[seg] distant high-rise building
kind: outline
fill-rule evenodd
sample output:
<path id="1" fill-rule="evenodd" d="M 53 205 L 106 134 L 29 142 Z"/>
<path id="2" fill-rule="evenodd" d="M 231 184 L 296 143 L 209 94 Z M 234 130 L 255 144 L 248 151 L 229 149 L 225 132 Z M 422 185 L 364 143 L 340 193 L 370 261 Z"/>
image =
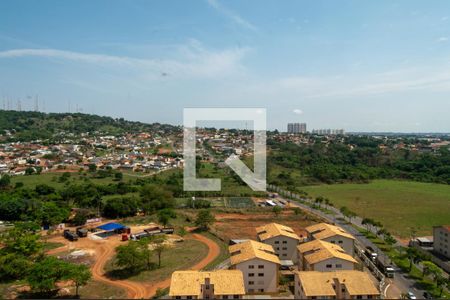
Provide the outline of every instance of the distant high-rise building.
<path id="1" fill-rule="evenodd" d="M 301 133 L 306 133 L 307 131 L 307 124 L 305 123 L 288 123 L 287 129 L 288 133 L 292 133 L 296 134 Z"/>
<path id="2" fill-rule="evenodd" d="M 315 129 L 311 131 L 313 134 L 322 135 L 343 135 L 345 134 L 345 130 L 343 129 Z"/>

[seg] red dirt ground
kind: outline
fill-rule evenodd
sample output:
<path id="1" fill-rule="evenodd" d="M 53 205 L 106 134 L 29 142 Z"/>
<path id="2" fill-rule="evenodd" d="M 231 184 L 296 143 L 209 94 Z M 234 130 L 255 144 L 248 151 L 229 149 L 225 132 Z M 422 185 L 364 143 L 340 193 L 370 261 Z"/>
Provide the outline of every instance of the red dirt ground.
<path id="1" fill-rule="evenodd" d="M 291 211 L 283 211 L 279 216 L 275 216 L 270 210 L 266 212 L 257 212 L 241 214 L 231 214 L 227 213 L 214 215 L 217 220 L 213 227 L 213 231 L 219 236 L 227 242 L 231 239 L 256 239 L 256 227 L 264 225 L 273 222 L 279 223 L 291 227 L 300 236 L 306 236 L 306 232 L 304 231 L 304 227 L 309 226 L 315 222 L 306 219 L 304 215 L 296 215 Z"/>
<path id="2" fill-rule="evenodd" d="M 105 264 L 113 257 L 117 246 L 125 242 L 120 241 L 120 236 L 113 236 L 103 240 L 94 240 L 87 238 L 80 239 L 76 242 L 72 243 L 63 238 L 61 235 L 50 237 L 49 241 L 54 242 L 59 242 L 64 244 L 64 246 L 50 250 L 46 253 L 53 255 L 74 249 L 95 249 L 95 261 L 91 268 L 93 279 L 104 283 L 122 288 L 127 291 L 127 297 L 135 299 L 148 298 L 152 297 L 159 288 L 163 289 L 170 286 L 170 277 L 160 282 L 151 284 L 147 283 L 136 282 L 128 280 L 113 280 L 106 277 L 104 270 Z M 185 238 L 198 240 L 208 246 L 208 255 L 189 269 L 199 270 L 204 268 L 216 258 L 220 253 L 220 248 L 215 242 L 202 235 L 196 234 L 191 234 Z"/>

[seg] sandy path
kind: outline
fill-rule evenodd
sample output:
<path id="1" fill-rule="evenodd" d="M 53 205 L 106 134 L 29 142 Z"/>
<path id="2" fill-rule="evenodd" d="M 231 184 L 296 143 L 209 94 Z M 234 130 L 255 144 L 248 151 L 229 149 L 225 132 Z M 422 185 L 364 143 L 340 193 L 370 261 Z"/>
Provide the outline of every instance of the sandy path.
<path id="1" fill-rule="evenodd" d="M 135 299 L 150 298 L 155 295 L 157 290 L 166 288 L 170 286 L 170 277 L 162 281 L 152 284 L 127 280 L 113 280 L 106 277 L 104 270 L 106 264 L 114 255 L 116 246 L 122 243 L 118 240 L 100 241 L 95 241 L 88 239 L 81 239 L 72 246 L 68 241 L 61 237 L 55 237 L 51 239 L 56 242 L 60 242 L 66 245 L 47 251 L 47 254 L 56 254 L 60 252 L 70 250 L 76 246 L 76 248 L 95 249 L 96 257 L 95 263 L 91 266 L 92 275 L 93 279 L 104 283 L 122 288 L 127 291 L 127 297 L 131 299 Z M 200 270 L 204 268 L 220 255 L 220 246 L 212 240 L 200 234 L 193 234 L 186 238 L 199 241 L 208 246 L 208 252 L 207 256 L 193 266 L 188 269 L 192 270 Z"/>
<path id="2" fill-rule="evenodd" d="M 106 277 L 104 271 L 104 267 L 107 261 L 114 255 L 115 249 L 116 248 L 109 244 L 103 244 L 97 248 L 97 258 L 95 263 L 92 267 L 92 275 L 94 279 L 110 285 L 117 286 L 123 288 L 127 291 L 127 297 L 130 298 L 137 299 L 144 298 L 146 293 L 146 289 L 144 285 L 139 283 L 126 280 L 112 280 Z"/>
<path id="3" fill-rule="evenodd" d="M 206 257 L 196 264 L 189 269 L 191 270 L 200 270 L 204 268 L 218 257 L 220 253 L 220 249 L 219 245 L 212 240 L 202 235 L 198 234 L 192 234 L 190 238 L 201 242 L 208 246 L 208 253 Z M 155 295 L 158 288 L 162 289 L 166 288 L 170 286 L 170 278 L 168 278 L 163 281 L 157 283 L 148 288 L 147 291 L 146 298 L 150 298 Z"/>

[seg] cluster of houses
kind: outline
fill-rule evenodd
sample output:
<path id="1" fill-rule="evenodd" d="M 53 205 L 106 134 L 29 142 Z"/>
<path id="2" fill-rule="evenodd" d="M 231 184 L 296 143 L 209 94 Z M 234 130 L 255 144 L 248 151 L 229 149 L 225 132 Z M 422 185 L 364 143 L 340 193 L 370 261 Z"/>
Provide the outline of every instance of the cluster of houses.
<path id="1" fill-rule="evenodd" d="M 93 165 L 100 169 L 107 168 L 140 172 L 158 171 L 182 166 L 183 162 L 180 149 L 170 150 L 162 146 L 171 142 L 168 138 L 154 137 L 147 133 L 132 134 L 121 136 L 102 136 L 96 137 L 82 136 L 77 140 L 64 140 L 58 143 L 50 144 L 39 141 L 27 142 L 16 142 L 0 144 L 0 174 L 21 175 L 26 174 L 26 170 L 31 168 L 33 172 L 43 172 L 57 170 L 64 170 L 73 171 Z"/>
<path id="2" fill-rule="evenodd" d="M 419 137 L 397 136 L 372 136 L 372 138 L 380 142 L 378 148 L 383 152 L 387 152 L 395 150 L 408 150 L 412 152 L 423 153 L 434 153 L 439 151 L 439 149 L 444 148 L 450 149 L 450 139 L 443 137 Z M 345 139 L 343 136 L 330 134 L 328 135 L 321 136 L 320 142 L 318 141 L 314 135 L 278 133 L 270 137 L 277 141 L 285 143 L 287 142 L 294 143 L 298 145 L 313 145 L 319 142 L 325 144 L 334 143 L 345 143 Z M 351 149 L 353 149 L 357 146 L 350 144 L 346 145 Z"/>
<path id="3" fill-rule="evenodd" d="M 224 130 L 220 131 L 215 131 L 199 129 L 196 133 L 196 138 L 198 143 L 202 145 L 207 144 L 210 149 L 216 154 L 222 155 L 228 155 L 233 154 L 241 156 L 252 155 L 253 153 L 253 134 L 247 134 L 244 132 L 237 132 Z M 208 160 L 209 152 L 204 150 L 203 157 L 204 160 Z"/>
<path id="4" fill-rule="evenodd" d="M 229 246 L 230 260 L 229 270 L 203 271 L 177 271 L 172 274 L 169 296 L 173 299 L 241 299 L 249 295 L 261 298 L 279 295 L 279 288 L 280 274 L 285 273 L 283 266 L 293 264 L 288 273 L 294 276 L 294 298 L 299 299 L 379 299 L 381 295 L 376 282 L 369 274 L 364 272 L 354 257 L 354 237 L 339 227 L 324 223 L 318 224 L 305 228 L 307 236 L 303 237 L 296 234 L 292 228 L 274 223 L 256 228 L 256 240 L 238 240 L 237 243 Z"/>

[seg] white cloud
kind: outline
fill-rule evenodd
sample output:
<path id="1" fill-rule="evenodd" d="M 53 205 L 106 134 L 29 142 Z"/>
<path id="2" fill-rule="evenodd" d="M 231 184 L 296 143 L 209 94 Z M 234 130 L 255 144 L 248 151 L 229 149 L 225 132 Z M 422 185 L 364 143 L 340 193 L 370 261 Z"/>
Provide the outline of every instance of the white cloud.
<path id="1" fill-rule="evenodd" d="M 157 77 L 163 74 L 169 75 L 177 78 L 184 77 L 188 78 L 197 77 L 203 78 L 208 77 L 219 77 L 237 72 L 243 69 L 241 61 L 248 51 L 248 48 L 234 48 L 217 51 L 210 51 L 202 47 L 200 43 L 191 42 L 189 45 L 183 47 L 182 57 L 178 59 L 156 59 L 138 58 L 126 56 L 119 56 L 100 54 L 85 53 L 55 49 L 16 49 L 0 51 L 0 59 L 27 57 L 36 57 L 65 60 L 69 61 L 113 67 L 126 68 L 146 73 Z"/>
<path id="2" fill-rule="evenodd" d="M 293 112 L 294 114 L 301 115 L 303 114 L 303 111 L 300 109 L 294 109 Z"/>
<path id="3" fill-rule="evenodd" d="M 207 3 L 223 15 L 231 20 L 240 26 L 250 30 L 257 31 L 257 27 L 248 21 L 244 19 L 236 13 L 231 10 L 220 4 L 218 0 L 207 0 Z"/>
<path id="4" fill-rule="evenodd" d="M 447 42 L 448 41 L 448 37 L 440 37 L 436 40 L 439 42 Z"/>

